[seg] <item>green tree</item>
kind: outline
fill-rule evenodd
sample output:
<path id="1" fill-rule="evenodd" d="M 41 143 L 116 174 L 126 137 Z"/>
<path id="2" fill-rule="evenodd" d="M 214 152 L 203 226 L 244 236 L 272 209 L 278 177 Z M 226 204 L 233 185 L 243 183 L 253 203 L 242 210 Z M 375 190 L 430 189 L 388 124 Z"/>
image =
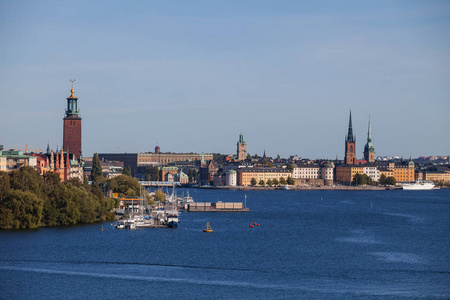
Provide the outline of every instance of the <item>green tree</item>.
<path id="1" fill-rule="evenodd" d="M 160 190 L 157 190 L 154 197 L 156 202 L 160 202 L 164 203 L 165 202 L 165 198 L 166 196 L 164 192 Z"/>
<path id="2" fill-rule="evenodd" d="M 396 181 L 395 177 L 390 176 L 386 178 L 386 184 L 389 185 L 396 185 L 397 181 Z"/>
<path id="3" fill-rule="evenodd" d="M 41 221 L 44 201 L 31 192 L 30 191 L 10 190 L 0 201 L 0 228 L 37 228 Z"/>
<path id="4" fill-rule="evenodd" d="M 124 175 L 120 175 L 115 177 L 108 180 L 110 187 L 111 190 L 115 193 L 119 193 L 119 196 L 124 197 L 124 196 L 129 197 L 135 197 L 140 195 L 140 184 L 138 180 L 129 176 Z"/>
<path id="5" fill-rule="evenodd" d="M 272 180 L 272 183 L 274 186 L 278 186 L 279 184 L 279 182 L 276 178 Z"/>
<path id="6" fill-rule="evenodd" d="M 289 164 L 287 168 L 288 168 L 289 172 L 291 172 L 291 174 L 294 170 L 294 165 L 293 164 Z"/>
<path id="7" fill-rule="evenodd" d="M 378 182 L 380 185 L 384 185 L 386 184 L 386 180 L 387 178 L 385 174 L 381 174 L 379 179 Z"/>
<path id="8" fill-rule="evenodd" d="M 147 167 L 145 174 L 145 177 L 146 181 L 159 181 L 159 171 L 158 167 L 152 166 L 148 167 Z"/>
<path id="9" fill-rule="evenodd" d="M 286 185 L 287 183 L 287 181 L 283 178 L 285 177 L 281 177 L 280 180 L 280 184 L 282 185 Z"/>
<path id="10" fill-rule="evenodd" d="M 294 185 L 295 183 L 295 181 L 289 176 L 287 180 L 287 184 L 290 185 Z"/>
<path id="11" fill-rule="evenodd" d="M 272 185 L 273 184 L 271 179 L 268 179 L 266 183 L 267 183 L 267 185 L 271 187 Z"/>
<path id="12" fill-rule="evenodd" d="M 10 177 L 8 173 L 0 171 L 0 199 L 2 199 L 10 189 Z"/>
<path id="13" fill-rule="evenodd" d="M 255 178 L 251 178 L 251 185 L 254 186 L 257 184 L 257 180 Z"/>
<path id="14" fill-rule="evenodd" d="M 248 152 L 246 158 L 249 159 L 251 159 L 251 154 L 249 153 Z"/>
<path id="15" fill-rule="evenodd" d="M 260 179 L 259 184 L 261 186 L 265 186 L 265 183 L 263 179 Z"/>
<path id="16" fill-rule="evenodd" d="M 92 169 L 90 179 L 91 181 L 96 182 L 104 178 L 102 171 L 101 163 L 97 153 L 94 153 L 92 163 Z"/>
<path id="17" fill-rule="evenodd" d="M 122 174 L 128 176 L 132 177 L 131 176 L 131 167 L 129 166 L 125 167 L 122 169 Z"/>
<path id="18" fill-rule="evenodd" d="M 273 167 L 273 164 L 271 162 L 267 162 L 266 165 L 268 167 Z"/>

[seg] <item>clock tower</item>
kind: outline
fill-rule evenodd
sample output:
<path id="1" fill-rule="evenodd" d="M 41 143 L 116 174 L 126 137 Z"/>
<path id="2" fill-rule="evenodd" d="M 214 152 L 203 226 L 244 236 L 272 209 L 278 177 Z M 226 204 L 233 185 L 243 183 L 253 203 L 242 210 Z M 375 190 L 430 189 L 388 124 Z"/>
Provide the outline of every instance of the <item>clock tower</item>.
<path id="1" fill-rule="evenodd" d="M 71 80 L 72 84 L 71 95 L 67 98 L 67 106 L 63 120 L 63 150 L 69 153 L 73 153 L 79 159 L 82 153 L 81 142 L 81 118 L 77 106 L 77 102 L 78 98 L 74 95 L 73 82 L 76 80 Z"/>

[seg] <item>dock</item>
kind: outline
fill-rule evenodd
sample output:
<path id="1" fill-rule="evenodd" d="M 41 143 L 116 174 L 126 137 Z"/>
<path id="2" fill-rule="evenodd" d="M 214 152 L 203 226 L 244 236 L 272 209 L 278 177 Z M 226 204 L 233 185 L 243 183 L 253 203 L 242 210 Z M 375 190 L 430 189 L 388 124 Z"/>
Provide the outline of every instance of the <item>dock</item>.
<path id="1" fill-rule="evenodd" d="M 220 202 L 197 202 L 187 203 L 185 206 L 185 211 L 190 212 L 248 212 L 250 208 L 244 206 L 242 202 L 224 202 L 218 201 Z"/>

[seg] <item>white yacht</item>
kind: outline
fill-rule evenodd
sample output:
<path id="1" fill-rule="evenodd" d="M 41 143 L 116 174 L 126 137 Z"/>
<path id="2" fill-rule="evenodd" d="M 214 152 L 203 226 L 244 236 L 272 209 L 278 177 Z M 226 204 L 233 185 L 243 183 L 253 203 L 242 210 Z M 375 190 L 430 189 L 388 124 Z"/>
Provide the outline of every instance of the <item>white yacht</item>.
<path id="1" fill-rule="evenodd" d="M 403 190 L 430 190 L 434 188 L 435 186 L 433 182 L 427 181 L 421 181 L 417 180 L 416 182 L 404 183 L 402 183 L 402 186 Z"/>

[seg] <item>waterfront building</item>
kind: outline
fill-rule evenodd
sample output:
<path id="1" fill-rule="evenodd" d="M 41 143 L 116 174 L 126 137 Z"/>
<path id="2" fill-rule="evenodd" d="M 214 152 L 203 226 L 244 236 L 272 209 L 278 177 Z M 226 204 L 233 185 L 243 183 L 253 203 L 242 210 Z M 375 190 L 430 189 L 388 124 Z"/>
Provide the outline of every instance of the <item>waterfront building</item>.
<path id="1" fill-rule="evenodd" d="M 374 182 L 378 182 L 380 175 L 380 173 L 376 165 L 370 164 L 363 164 L 363 173 L 370 177 Z"/>
<path id="2" fill-rule="evenodd" d="M 188 184 L 189 182 L 189 177 L 185 173 L 180 170 L 179 171 L 178 173 L 174 175 L 174 180 L 175 182 L 179 182 L 181 184 Z"/>
<path id="3" fill-rule="evenodd" d="M 427 171 L 423 173 L 423 180 L 428 181 L 440 182 L 449 183 L 450 181 L 450 171 L 438 172 L 429 172 Z"/>
<path id="4" fill-rule="evenodd" d="M 356 138 L 353 134 L 352 125 L 351 112 L 350 110 L 349 122 L 348 133 L 345 140 L 345 154 L 344 163 L 349 165 L 351 164 L 355 164 L 357 163 L 356 154 Z"/>
<path id="5" fill-rule="evenodd" d="M 239 168 L 237 171 L 237 184 L 240 186 L 250 186 L 252 178 L 254 178 L 258 184 L 261 179 L 265 182 L 269 179 L 274 180 L 272 179 L 276 179 L 279 181 L 282 176 L 285 179 L 292 176 L 291 172 L 287 169 L 283 168 L 257 167 L 249 168 L 251 167 L 247 167 L 245 168 Z"/>
<path id="6" fill-rule="evenodd" d="M 78 98 L 74 95 L 73 82 L 72 80 L 72 84 L 71 95 L 67 98 L 67 106 L 63 120 L 63 150 L 67 152 L 74 153 L 78 159 L 82 154 L 81 123 L 81 119 L 77 105 Z"/>
<path id="7" fill-rule="evenodd" d="M 292 178 L 295 179 L 305 179 L 303 180 L 310 179 L 316 179 L 320 178 L 320 167 L 319 165 L 305 164 L 297 164 L 299 165 L 294 165 L 294 167 L 292 173 Z"/>
<path id="8" fill-rule="evenodd" d="M 237 184 L 237 172 L 234 170 L 230 170 L 226 172 L 226 185 L 229 186 L 236 186 Z"/>
<path id="9" fill-rule="evenodd" d="M 368 163 L 372 163 L 375 162 L 375 152 L 374 147 L 372 143 L 371 128 L 370 121 L 370 117 L 369 115 L 369 120 L 367 138 L 367 142 L 364 149 L 364 158 Z"/>
<path id="10" fill-rule="evenodd" d="M 344 184 L 350 184 L 353 180 L 353 179 L 356 174 L 364 174 L 364 166 L 362 165 L 341 165 L 336 167 L 336 181 L 340 182 Z"/>
<path id="11" fill-rule="evenodd" d="M 198 162 L 202 160 L 202 156 L 207 160 L 213 160 L 213 154 L 182 153 L 165 153 L 161 152 L 158 145 L 156 150 L 160 152 L 153 153 L 149 152 L 145 153 L 98 153 L 99 158 L 111 161 L 119 161 L 123 162 L 125 168 L 130 166 L 132 175 L 136 175 L 138 167 L 142 167 L 157 166 L 165 165 L 177 163 L 185 161 L 191 161 Z"/>
<path id="12" fill-rule="evenodd" d="M 332 185 L 334 181 L 334 166 L 331 162 L 327 161 L 321 165 L 313 164 L 305 164 L 293 165 L 292 177 L 297 183 L 306 182 L 314 184 L 319 184 Z"/>
<path id="13" fill-rule="evenodd" d="M 237 143 L 237 161 L 241 161 L 245 160 L 247 156 L 246 143 L 244 140 L 244 135 L 243 137 L 242 131 L 239 137 L 239 141 Z"/>
<path id="14" fill-rule="evenodd" d="M 214 181 L 214 176 L 218 171 L 218 167 L 215 166 L 213 160 L 211 160 L 207 163 L 206 163 L 201 167 L 200 168 L 199 173 L 200 185 L 208 185 L 212 182 Z"/>
<path id="15" fill-rule="evenodd" d="M 397 182 L 410 182 L 415 180 L 415 173 L 414 162 L 410 159 L 407 165 L 401 164 L 397 164 L 391 163 L 393 164 L 394 176 Z"/>
<path id="16" fill-rule="evenodd" d="M 161 166 L 163 167 L 158 167 L 159 171 L 159 177 L 161 181 L 168 181 L 170 181 L 166 179 L 167 178 L 167 174 L 171 174 L 172 176 L 172 180 L 170 180 L 171 181 L 173 181 L 173 175 L 175 175 L 179 173 L 178 167 L 174 166 Z"/>
<path id="17" fill-rule="evenodd" d="M 333 185 L 334 183 L 334 164 L 331 162 L 327 161 L 321 166 L 320 173 L 321 179 L 323 179 L 325 185 Z"/>

